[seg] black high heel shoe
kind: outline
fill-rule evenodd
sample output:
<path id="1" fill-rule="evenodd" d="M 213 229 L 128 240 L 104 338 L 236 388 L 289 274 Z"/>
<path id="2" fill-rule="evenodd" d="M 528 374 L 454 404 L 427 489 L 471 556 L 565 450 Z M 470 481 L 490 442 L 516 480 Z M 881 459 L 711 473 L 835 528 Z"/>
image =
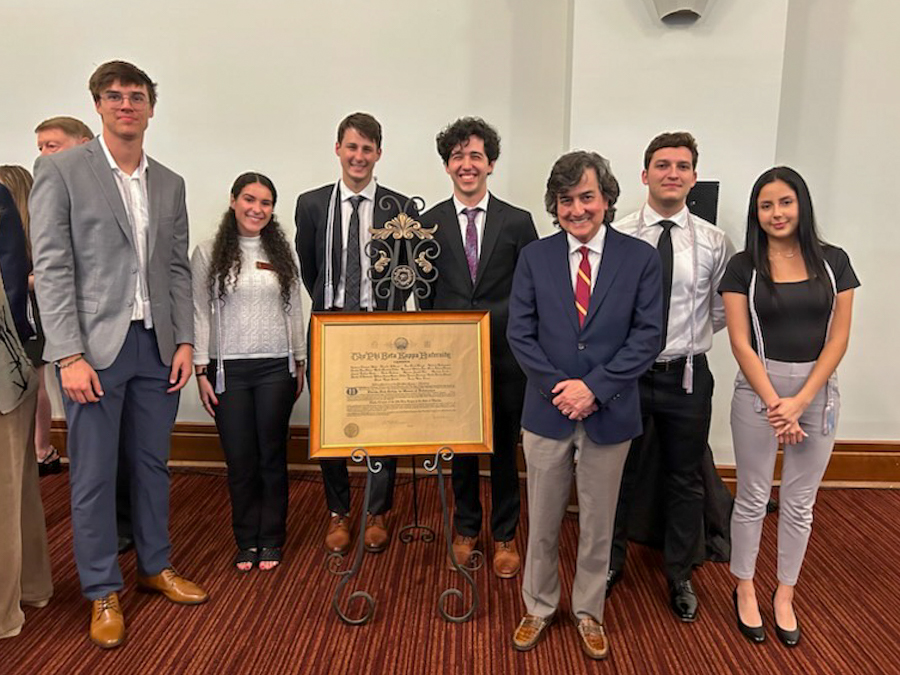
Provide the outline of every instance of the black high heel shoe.
<path id="1" fill-rule="evenodd" d="M 753 627 L 747 625 L 742 622 L 738 608 L 737 589 L 733 589 L 733 599 L 736 619 L 738 628 L 742 635 L 751 642 L 758 644 L 764 642 L 766 637 L 765 634 L 764 625 Z"/>
<path id="2" fill-rule="evenodd" d="M 778 624 L 774 609 L 774 602 L 777 589 L 773 593 L 772 597 L 773 607 L 773 616 L 776 635 L 781 642 L 787 647 L 794 647 L 798 645 L 801 637 L 801 630 L 799 618 L 797 618 L 795 612 L 796 627 L 794 630 L 788 631 L 781 628 Z"/>

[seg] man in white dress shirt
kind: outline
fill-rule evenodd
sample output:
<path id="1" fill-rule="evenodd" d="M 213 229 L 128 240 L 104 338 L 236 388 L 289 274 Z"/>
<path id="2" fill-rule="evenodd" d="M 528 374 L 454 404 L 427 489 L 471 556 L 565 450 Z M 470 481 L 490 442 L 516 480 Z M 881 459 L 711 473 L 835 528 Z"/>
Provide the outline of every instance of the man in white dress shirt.
<path id="1" fill-rule="evenodd" d="M 651 419 L 659 441 L 664 487 L 662 498 L 665 513 L 664 558 L 672 610 L 679 619 L 689 623 L 696 619 L 699 604 L 691 583 L 692 566 L 702 532 L 704 495 L 701 468 L 710 426 L 713 382 L 705 354 L 711 348 L 713 333 L 725 326 L 724 309 L 716 290 L 735 248 L 722 230 L 689 212 L 685 200 L 696 182 L 697 144 L 690 132 L 663 133 L 653 139 L 645 151 L 642 181 L 648 188 L 647 202 L 637 211 L 612 224 L 615 229 L 644 240 L 658 248 L 663 270 L 663 336 L 658 360 L 640 380 L 641 405 L 645 432 Z M 636 458 L 644 438 L 634 439 L 622 482 L 607 585 L 607 594 L 620 579 L 625 564 L 627 507 L 638 463 Z"/>

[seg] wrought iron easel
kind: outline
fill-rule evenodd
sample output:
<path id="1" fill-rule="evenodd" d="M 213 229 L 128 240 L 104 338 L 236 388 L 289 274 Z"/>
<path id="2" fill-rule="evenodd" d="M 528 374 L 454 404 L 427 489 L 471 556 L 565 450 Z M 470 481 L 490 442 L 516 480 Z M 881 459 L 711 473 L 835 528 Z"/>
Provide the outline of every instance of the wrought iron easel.
<path id="1" fill-rule="evenodd" d="M 412 208 L 420 213 L 424 208 L 424 200 L 415 196 L 402 205 L 394 195 L 384 195 L 378 205 L 383 209 L 396 208 L 400 213 L 381 228 L 370 228 L 371 239 L 366 248 L 366 253 L 373 261 L 368 273 L 375 297 L 387 301 L 387 306 L 393 310 L 399 303 L 406 312 L 407 298 L 412 297 L 415 311 L 420 310 L 420 301 L 428 297 L 440 273 L 433 263 L 440 253 L 440 245 L 433 237 L 439 226 L 425 227 L 408 213 Z M 439 597 L 437 607 L 439 614 L 449 622 L 461 623 L 471 618 L 477 609 L 479 601 L 477 588 L 472 574 L 484 565 L 483 552 L 475 550 L 466 566 L 457 564 L 452 549 L 452 537 L 442 461 L 451 461 L 454 455 L 452 448 L 445 446 L 438 450 L 433 459 L 424 459 L 423 466 L 428 473 L 436 471 L 440 494 L 447 555 L 455 570 L 471 590 L 472 603 L 465 609 L 465 593 L 457 588 L 448 588 Z M 329 571 L 342 577 L 332 599 L 332 607 L 341 620 L 352 625 L 366 624 L 374 616 L 376 601 L 369 593 L 358 589 L 348 597 L 344 612 L 341 605 L 341 597 L 348 583 L 357 575 L 363 559 L 363 535 L 366 526 L 371 489 L 371 475 L 382 470 L 382 462 L 372 459 L 365 448 L 356 448 L 351 455 L 354 462 L 366 462 L 369 469 L 366 481 L 363 514 L 353 563 L 349 569 L 341 570 L 344 554 L 332 553 L 326 560 Z M 405 545 L 417 540 L 429 543 L 435 540 L 435 530 L 419 521 L 416 465 L 416 457 L 412 457 L 413 522 L 399 529 L 398 537 Z M 462 614 L 452 614 L 446 607 L 449 597 L 457 597 L 464 607 Z M 358 598 L 365 602 L 364 612 L 356 618 L 349 616 L 350 605 Z"/>

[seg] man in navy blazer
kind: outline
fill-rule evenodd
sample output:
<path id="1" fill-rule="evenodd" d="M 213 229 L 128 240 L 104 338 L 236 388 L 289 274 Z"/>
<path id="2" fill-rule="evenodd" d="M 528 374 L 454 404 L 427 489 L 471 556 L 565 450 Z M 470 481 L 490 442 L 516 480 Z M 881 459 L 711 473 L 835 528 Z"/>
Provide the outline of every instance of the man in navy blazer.
<path id="1" fill-rule="evenodd" d="M 521 253 L 514 277 L 509 306 L 508 341 L 527 378 L 522 425 L 528 477 L 529 531 L 522 592 L 527 611 L 513 637 L 516 650 L 531 650 L 554 617 L 559 602 L 558 551 L 559 529 L 568 501 L 574 464 L 579 505 L 579 544 L 571 604 L 572 614 L 586 655 L 597 660 L 607 657 L 609 648 L 602 624 L 611 537 L 621 476 L 630 441 L 642 432 L 638 380 L 659 353 L 662 322 L 662 287 L 659 255 L 649 244 L 610 229 L 620 188 L 606 160 L 595 152 L 575 151 L 562 156 L 555 164 L 548 180 L 544 203 L 563 231 L 528 245 Z"/>

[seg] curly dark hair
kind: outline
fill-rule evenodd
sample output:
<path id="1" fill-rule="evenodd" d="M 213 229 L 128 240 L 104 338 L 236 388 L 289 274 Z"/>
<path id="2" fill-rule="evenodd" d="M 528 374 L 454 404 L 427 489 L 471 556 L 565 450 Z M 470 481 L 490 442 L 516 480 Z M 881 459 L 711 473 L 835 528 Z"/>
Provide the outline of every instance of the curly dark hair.
<path id="1" fill-rule="evenodd" d="M 489 164 L 495 162 L 500 154 L 500 137 L 496 129 L 479 117 L 464 117 L 458 119 L 439 133 L 436 138 L 437 150 L 446 166 L 454 148 L 459 145 L 465 145 L 473 135 L 482 139 Z"/>
<path id="2" fill-rule="evenodd" d="M 230 287 L 234 288 L 240 275 L 242 263 L 238 229 L 234 209 L 230 207 L 223 215 L 214 241 L 208 277 L 210 297 L 216 296 L 223 301 Z M 262 230 L 260 234 L 261 245 L 277 275 L 282 300 L 285 311 L 290 311 L 291 288 L 300 274 L 291 253 L 291 248 L 273 212 L 271 220 Z M 256 172 L 249 172 L 241 175 L 236 179 L 231 189 L 231 195 L 236 200 L 247 185 L 260 183 L 272 193 L 273 206 L 277 201 L 277 193 L 274 185 L 268 177 Z"/>

